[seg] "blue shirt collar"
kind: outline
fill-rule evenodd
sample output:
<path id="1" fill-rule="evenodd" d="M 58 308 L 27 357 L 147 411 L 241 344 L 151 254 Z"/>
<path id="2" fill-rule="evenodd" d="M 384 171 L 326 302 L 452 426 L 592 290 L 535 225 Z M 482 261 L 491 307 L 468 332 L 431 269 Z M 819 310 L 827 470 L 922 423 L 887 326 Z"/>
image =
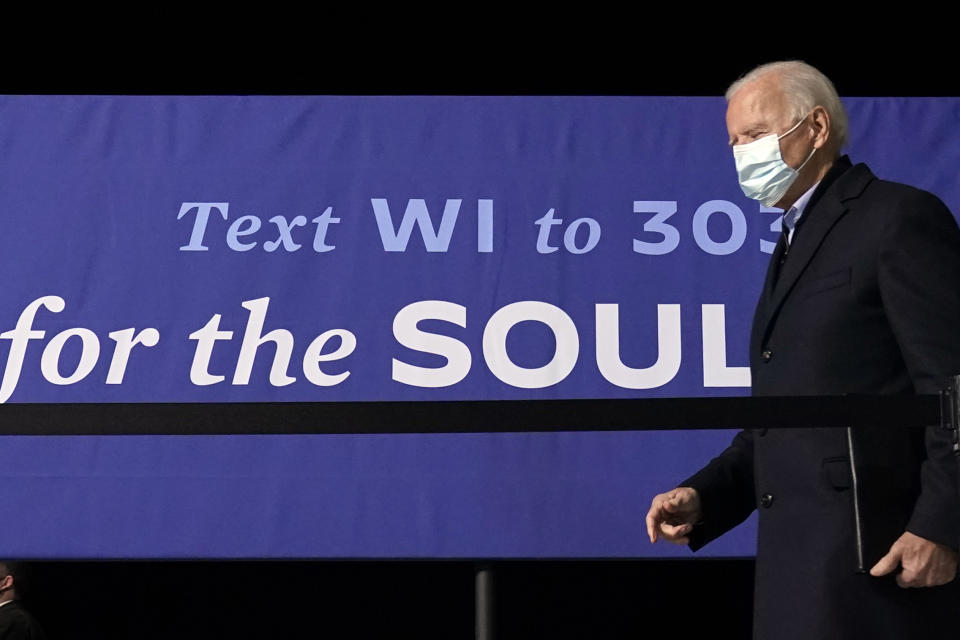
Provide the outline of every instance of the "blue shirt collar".
<path id="1" fill-rule="evenodd" d="M 792 240 L 792 236 L 797 223 L 798 223 L 813 194 L 820 182 L 818 181 L 796 200 L 794 204 L 784 214 L 785 219 L 792 219 L 792 224 L 788 231 L 788 240 Z"/>

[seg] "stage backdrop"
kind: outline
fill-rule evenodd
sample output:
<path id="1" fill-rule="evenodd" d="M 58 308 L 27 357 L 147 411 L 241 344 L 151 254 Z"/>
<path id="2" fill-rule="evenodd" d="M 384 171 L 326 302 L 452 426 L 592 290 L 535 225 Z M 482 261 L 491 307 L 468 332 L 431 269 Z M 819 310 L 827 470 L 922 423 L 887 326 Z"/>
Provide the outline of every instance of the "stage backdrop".
<path id="1" fill-rule="evenodd" d="M 747 329 L 779 224 L 778 213 L 745 198 L 737 185 L 719 97 L 43 97 L 0 98 L 0 212 L 3 222 L 0 357 L 5 359 L 0 402 L 168 402 L 607 398 L 732 395 L 748 393 Z M 181 557 L 413 558 L 432 557 L 621 557 L 691 555 L 685 548 L 648 545 L 643 520 L 651 498 L 695 470 L 726 445 L 732 432 L 589 433 L 496 435 L 1 437 L 0 445 L 0 556 L 80 558 Z M 929 189 L 960 212 L 960 100 L 846 99 L 851 118 L 850 157 L 868 163 L 877 175 Z M 702 555 L 750 555 L 754 530 L 749 523 L 703 550 Z"/>

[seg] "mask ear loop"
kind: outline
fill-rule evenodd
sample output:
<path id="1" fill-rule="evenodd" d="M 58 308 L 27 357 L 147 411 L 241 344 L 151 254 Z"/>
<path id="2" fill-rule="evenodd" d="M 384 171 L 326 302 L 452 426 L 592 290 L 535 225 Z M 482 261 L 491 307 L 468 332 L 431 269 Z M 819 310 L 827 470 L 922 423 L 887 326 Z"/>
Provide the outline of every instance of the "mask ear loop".
<path id="1" fill-rule="evenodd" d="M 784 137 L 788 135 L 798 128 L 806 119 L 813 112 L 811 110 L 793 126 L 793 127 L 777 138 L 778 141 Z M 793 171 L 799 173 L 807 163 L 813 156 L 816 150 L 815 146 L 810 153 L 804 161 L 798 168 Z"/>
<path id="2" fill-rule="evenodd" d="M 811 152 L 806 159 L 795 171 L 799 173 L 807 163 L 813 156 L 816 150 L 817 150 L 815 146 L 811 151 Z"/>
<path id="3" fill-rule="evenodd" d="M 778 136 L 777 139 L 779 140 L 788 135 L 798 128 L 806 119 L 811 113 L 812 115 L 812 110 L 804 116 L 790 129 L 784 133 Z"/>

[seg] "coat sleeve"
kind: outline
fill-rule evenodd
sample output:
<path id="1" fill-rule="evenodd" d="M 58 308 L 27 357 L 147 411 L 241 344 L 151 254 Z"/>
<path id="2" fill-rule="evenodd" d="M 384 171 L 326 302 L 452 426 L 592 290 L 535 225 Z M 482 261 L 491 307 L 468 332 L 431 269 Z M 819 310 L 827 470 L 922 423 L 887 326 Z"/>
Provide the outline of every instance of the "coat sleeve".
<path id="1" fill-rule="evenodd" d="M 754 485 L 754 434 L 752 430 L 743 430 L 735 436 L 730 446 L 698 472 L 678 485 L 694 488 L 699 493 L 701 504 L 701 522 L 696 525 L 690 535 L 690 548 L 695 551 L 745 520 L 755 508 Z"/>
<path id="2" fill-rule="evenodd" d="M 917 190 L 885 224 L 878 263 L 878 281 L 883 305 L 917 393 L 936 393 L 946 378 L 960 373 L 960 229 L 946 206 L 931 194 Z M 952 450 L 952 439 L 948 431 L 928 426 L 925 436 L 926 458 L 921 467 L 921 491 L 906 529 L 922 537 L 957 548 L 960 541 L 960 497 L 958 493 L 958 461 Z"/>

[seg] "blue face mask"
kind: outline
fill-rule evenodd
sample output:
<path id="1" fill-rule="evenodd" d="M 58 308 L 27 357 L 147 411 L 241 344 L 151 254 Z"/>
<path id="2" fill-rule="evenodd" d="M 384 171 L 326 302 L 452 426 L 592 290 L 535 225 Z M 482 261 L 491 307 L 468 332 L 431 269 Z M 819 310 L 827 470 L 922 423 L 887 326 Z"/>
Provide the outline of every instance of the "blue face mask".
<path id="1" fill-rule="evenodd" d="M 790 167 L 783 161 L 780 150 L 779 140 L 796 130 L 808 116 L 804 116 L 790 129 L 781 135 L 771 134 L 762 137 L 750 143 L 732 146 L 740 186 L 746 196 L 759 201 L 765 206 L 772 207 L 781 200 L 796 179 L 799 173 L 815 152 L 815 147 L 803 163 L 796 170 Z"/>

